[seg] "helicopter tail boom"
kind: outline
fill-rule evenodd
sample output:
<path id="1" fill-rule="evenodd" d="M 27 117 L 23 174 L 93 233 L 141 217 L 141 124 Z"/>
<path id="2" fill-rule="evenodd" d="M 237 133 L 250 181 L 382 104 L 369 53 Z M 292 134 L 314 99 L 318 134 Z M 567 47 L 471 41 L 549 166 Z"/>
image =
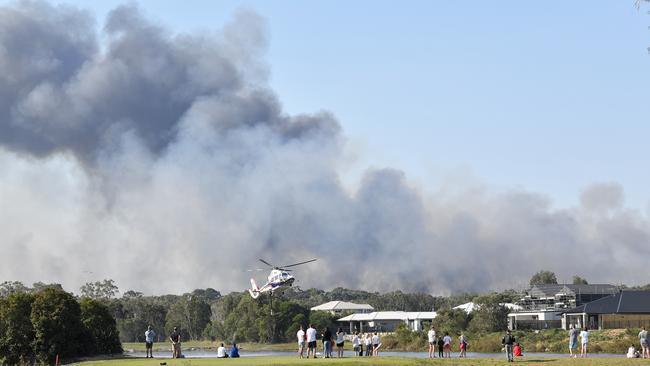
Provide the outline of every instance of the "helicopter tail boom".
<path id="1" fill-rule="evenodd" d="M 258 287 L 254 279 L 251 278 L 250 280 L 252 288 L 252 289 L 247 290 L 253 299 L 257 299 L 259 296 L 260 292 Z"/>

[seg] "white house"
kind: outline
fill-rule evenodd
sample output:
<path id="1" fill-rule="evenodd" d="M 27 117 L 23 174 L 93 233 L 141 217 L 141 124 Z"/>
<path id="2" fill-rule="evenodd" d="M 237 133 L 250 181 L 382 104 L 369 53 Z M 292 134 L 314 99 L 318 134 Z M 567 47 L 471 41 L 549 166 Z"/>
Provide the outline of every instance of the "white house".
<path id="1" fill-rule="evenodd" d="M 382 311 L 362 314 L 354 314 L 338 319 L 339 322 L 348 322 L 351 333 L 355 331 L 363 332 L 372 331 L 387 332 L 394 331 L 398 324 L 403 323 L 410 329 L 414 331 L 423 330 L 423 321 L 432 321 L 436 316 L 436 312 L 415 312 L 393 311 Z"/>

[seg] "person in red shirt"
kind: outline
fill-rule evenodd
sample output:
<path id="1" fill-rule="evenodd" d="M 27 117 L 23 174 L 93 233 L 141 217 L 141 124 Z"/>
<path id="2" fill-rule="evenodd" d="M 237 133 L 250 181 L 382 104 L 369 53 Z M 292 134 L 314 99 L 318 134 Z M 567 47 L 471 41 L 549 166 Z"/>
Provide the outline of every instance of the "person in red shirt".
<path id="1" fill-rule="evenodd" d="M 522 351 L 522 349 L 519 343 L 516 343 L 513 349 L 513 355 L 516 357 L 521 357 L 523 356 Z"/>

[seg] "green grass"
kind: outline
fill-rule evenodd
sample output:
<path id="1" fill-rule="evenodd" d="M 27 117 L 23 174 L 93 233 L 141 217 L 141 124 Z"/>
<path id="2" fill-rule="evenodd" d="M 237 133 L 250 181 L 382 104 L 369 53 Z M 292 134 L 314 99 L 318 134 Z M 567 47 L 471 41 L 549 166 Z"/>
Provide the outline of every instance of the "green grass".
<path id="1" fill-rule="evenodd" d="M 504 359 L 453 359 L 435 360 L 398 357 L 372 357 L 333 359 L 299 359 L 295 357 L 250 357 L 252 358 L 228 359 L 123 359 L 113 360 L 91 361 L 80 363 L 79 366 L 159 366 L 159 362 L 166 362 L 167 366 L 193 366 L 242 365 L 260 366 L 303 365 L 318 365 L 322 366 L 335 365 L 394 365 L 398 366 L 407 365 L 477 365 L 482 366 L 507 365 Z M 519 359 L 516 364 L 560 366 L 602 365 L 613 366 L 646 364 L 641 360 L 630 360 L 622 358 L 556 359 L 539 358 L 535 359 Z"/>

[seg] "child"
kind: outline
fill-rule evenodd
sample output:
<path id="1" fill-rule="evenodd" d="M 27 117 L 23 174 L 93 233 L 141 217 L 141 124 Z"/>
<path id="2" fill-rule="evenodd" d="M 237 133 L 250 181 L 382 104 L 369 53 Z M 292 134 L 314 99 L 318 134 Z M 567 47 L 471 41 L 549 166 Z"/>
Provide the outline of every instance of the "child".
<path id="1" fill-rule="evenodd" d="M 443 337 L 439 337 L 437 338 L 438 354 L 439 358 L 443 358 L 444 356 L 444 349 L 443 351 L 444 342 Z"/>
<path id="2" fill-rule="evenodd" d="M 522 349 L 519 343 L 515 343 L 514 347 L 513 348 L 513 353 L 514 357 L 521 357 L 523 356 L 522 351 Z"/>

